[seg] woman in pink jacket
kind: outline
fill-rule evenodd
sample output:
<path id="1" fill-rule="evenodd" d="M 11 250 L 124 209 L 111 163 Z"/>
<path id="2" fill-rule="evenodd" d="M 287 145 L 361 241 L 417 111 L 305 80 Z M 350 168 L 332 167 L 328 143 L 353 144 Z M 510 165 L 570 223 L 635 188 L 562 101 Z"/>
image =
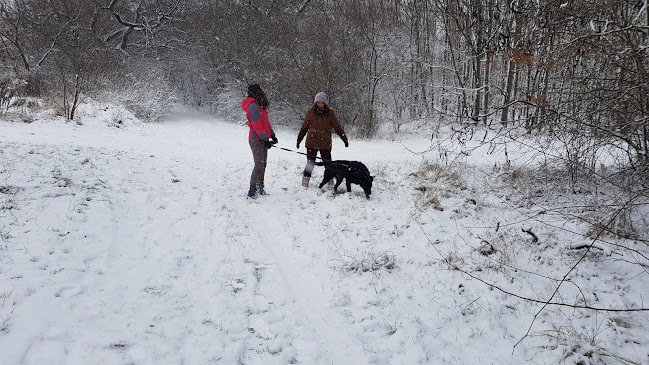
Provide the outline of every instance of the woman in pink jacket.
<path id="1" fill-rule="evenodd" d="M 270 124 L 267 113 L 268 108 L 270 104 L 264 92 L 258 84 L 253 84 L 248 86 L 248 97 L 242 100 L 241 105 L 246 114 L 248 125 L 250 129 L 248 138 L 253 157 L 254 165 L 250 180 L 250 186 L 247 198 L 255 199 L 260 195 L 268 195 L 264 189 L 264 178 L 267 159 L 268 149 L 278 142 L 277 138 Z"/>

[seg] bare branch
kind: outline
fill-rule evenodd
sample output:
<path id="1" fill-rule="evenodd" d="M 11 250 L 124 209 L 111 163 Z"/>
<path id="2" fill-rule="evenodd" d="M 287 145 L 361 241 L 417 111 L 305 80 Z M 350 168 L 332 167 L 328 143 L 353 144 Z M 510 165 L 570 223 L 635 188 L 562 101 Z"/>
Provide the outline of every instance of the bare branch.
<path id="1" fill-rule="evenodd" d="M 649 312 L 649 308 L 630 308 L 624 309 L 616 308 L 596 307 L 585 305 L 570 304 L 559 302 L 551 302 L 562 282 L 566 282 L 566 276 L 581 262 L 581 258 L 561 280 L 559 280 L 559 285 L 549 300 L 544 300 L 526 297 L 509 291 L 494 284 L 486 281 L 464 270 L 454 263 L 450 262 L 437 248 L 424 230 L 420 223 L 416 221 L 424 235 L 425 235 L 430 244 L 438 253 L 444 262 L 452 268 L 461 272 L 474 279 L 479 281 L 504 293 L 525 301 L 544 304 L 543 309 L 547 306 L 550 305 L 580 309 L 613 312 Z"/>

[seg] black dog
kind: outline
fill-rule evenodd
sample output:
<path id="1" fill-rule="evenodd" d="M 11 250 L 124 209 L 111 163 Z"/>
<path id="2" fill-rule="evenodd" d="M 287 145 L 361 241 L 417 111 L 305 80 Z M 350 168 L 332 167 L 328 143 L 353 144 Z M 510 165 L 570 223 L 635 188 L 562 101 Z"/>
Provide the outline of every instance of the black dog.
<path id="1" fill-rule="evenodd" d="M 351 192 L 351 185 L 352 183 L 360 185 L 365 193 L 368 200 L 370 195 L 374 176 L 371 176 L 367 168 L 363 163 L 356 161 L 351 161 L 337 160 L 335 161 L 329 161 L 317 162 L 316 165 L 325 167 L 324 177 L 319 187 L 320 189 L 327 183 L 335 177 L 336 181 L 334 188 L 335 192 L 344 179 L 346 180 L 347 192 Z"/>

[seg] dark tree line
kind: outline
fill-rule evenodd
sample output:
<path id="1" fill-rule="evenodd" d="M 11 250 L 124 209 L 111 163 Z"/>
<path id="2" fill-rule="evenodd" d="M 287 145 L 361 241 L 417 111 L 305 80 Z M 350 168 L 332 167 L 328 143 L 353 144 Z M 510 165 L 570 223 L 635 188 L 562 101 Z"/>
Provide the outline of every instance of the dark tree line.
<path id="1" fill-rule="evenodd" d="M 631 163 L 647 167 L 649 156 L 649 58 L 649 13 L 646 0 L 512 0 L 287 0 L 283 1 L 237 0 L 0 0 L 0 50 L 3 99 L 15 94 L 50 96 L 62 101 L 79 92 L 86 95 L 109 97 L 125 103 L 143 114 L 158 115 L 171 97 L 219 113 L 236 115 L 239 105 L 232 105 L 233 96 L 240 97 L 247 83 L 260 82 L 270 93 L 281 123 L 297 123 L 317 91 L 326 90 L 343 122 L 359 135 L 370 136 L 384 125 L 397 132 L 405 119 L 440 120 L 466 130 L 483 127 L 522 128 L 530 133 L 551 133 L 565 141 L 590 140 L 612 144 L 627 152 Z"/>

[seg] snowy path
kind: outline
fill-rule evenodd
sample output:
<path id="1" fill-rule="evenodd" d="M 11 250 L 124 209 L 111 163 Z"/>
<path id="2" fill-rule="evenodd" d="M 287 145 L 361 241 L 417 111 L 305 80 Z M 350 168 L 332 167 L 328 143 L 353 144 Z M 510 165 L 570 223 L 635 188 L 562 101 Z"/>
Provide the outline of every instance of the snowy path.
<path id="1" fill-rule="evenodd" d="M 14 134 L 12 143 L 20 143 L 25 156 L 14 156 L 13 164 L 32 154 L 42 155 L 32 161 L 44 183 L 53 172 L 61 188 L 72 187 L 82 181 L 86 195 L 54 199 L 35 198 L 25 203 L 41 205 L 34 210 L 49 213 L 33 218 L 37 221 L 55 221 L 55 217 L 69 215 L 63 227 L 54 227 L 58 248 L 48 253 L 38 253 L 33 260 L 60 277 L 67 274 L 65 287 L 56 284 L 60 281 L 47 277 L 33 283 L 33 306 L 51 302 L 41 287 L 52 287 L 53 297 L 65 299 L 44 313 L 43 326 L 35 326 L 23 341 L 33 344 L 15 354 L 20 363 L 37 363 L 43 346 L 54 346 L 58 339 L 84 335 L 91 340 L 65 344 L 60 360 L 82 363 L 96 361 L 98 351 L 108 364 L 124 355 L 136 363 L 167 361 L 171 363 L 192 362 L 194 347 L 206 353 L 193 356 L 229 363 L 255 364 L 308 362 L 316 364 L 367 363 L 360 340 L 344 328 L 349 325 L 339 308 L 333 307 L 330 280 L 337 280 L 327 254 L 355 234 L 373 235 L 365 227 L 354 233 L 350 220 L 367 218 L 352 211 L 369 203 L 360 194 L 335 196 L 299 186 L 299 173 L 304 162 L 302 156 L 273 150 L 266 179 L 271 196 L 253 202 L 244 198 L 251 166 L 244 128 L 196 120 L 152 126 L 129 134 L 109 129 L 101 139 L 83 129 L 46 125 L 36 133 Z M 64 267 L 75 251 L 76 267 Z M 322 209 L 321 202 L 341 201 Z M 18 323 L 20 312 L 10 318 Z M 51 240 L 47 234 L 34 238 Z M 318 221 L 329 219 L 328 225 Z"/>

